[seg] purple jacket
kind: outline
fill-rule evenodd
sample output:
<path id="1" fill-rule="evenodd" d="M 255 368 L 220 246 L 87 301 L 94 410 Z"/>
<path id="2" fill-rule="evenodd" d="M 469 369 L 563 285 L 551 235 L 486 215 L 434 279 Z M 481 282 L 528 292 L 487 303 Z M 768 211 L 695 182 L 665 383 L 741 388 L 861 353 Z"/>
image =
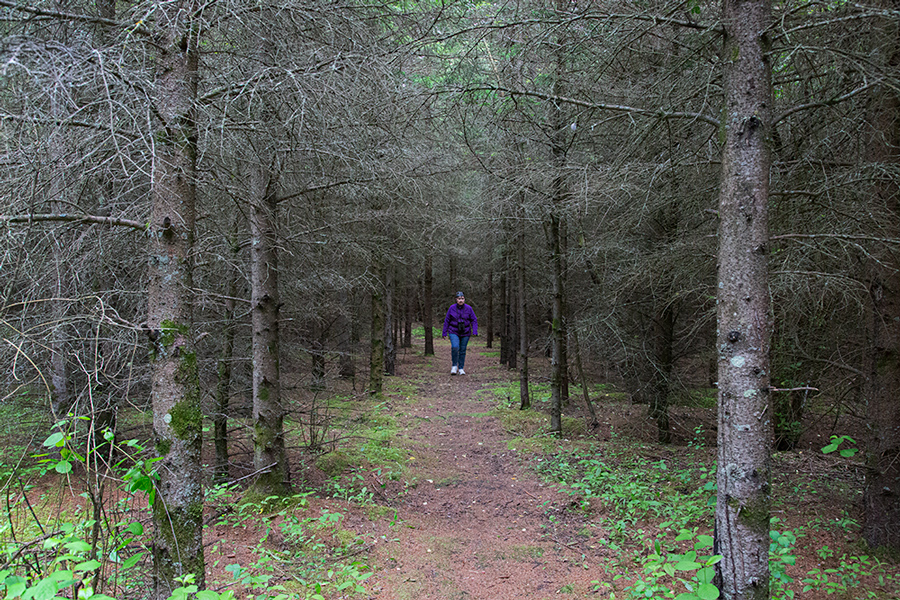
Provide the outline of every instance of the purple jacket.
<path id="1" fill-rule="evenodd" d="M 442 337 L 445 337 L 451 333 L 463 336 L 477 335 L 477 318 L 471 306 L 465 304 L 461 307 L 455 303 L 449 307 L 444 321 Z"/>

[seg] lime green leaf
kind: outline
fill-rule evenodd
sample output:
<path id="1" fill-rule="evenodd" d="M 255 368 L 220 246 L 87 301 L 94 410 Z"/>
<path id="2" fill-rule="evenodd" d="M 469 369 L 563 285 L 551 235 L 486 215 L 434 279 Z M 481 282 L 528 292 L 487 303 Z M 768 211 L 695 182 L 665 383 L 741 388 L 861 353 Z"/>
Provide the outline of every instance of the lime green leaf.
<path id="1" fill-rule="evenodd" d="M 85 561 L 78 564 L 74 567 L 74 571 L 87 571 L 94 570 L 100 567 L 101 563 L 96 560 L 88 560 L 90 561 Z"/>
<path id="2" fill-rule="evenodd" d="M 697 580 L 701 583 L 711 583 L 715 576 L 715 567 L 711 566 L 707 566 L 697 571 L 696 576 Z"/>
<path id="3" fill-rule="evenodd" d="M 129 524 L 125 530 L 133 535 L 143 535 L 144 529 L 141 523 L 137 522 L 132 522 L 134 523 Z"/>
<path id="4" fill-rule="evenodd" d="M 7 598 L 14 598 L 21 595 L 25 590 L 27 585 L 27 581 L 25 578 L 18 576 L 12 576 L 6 578 L 4 582 L 7 589 Z"/>
<path id="5" fill-rule="evenodd" d="M 688 540 L 693 538 L 693 534 L 690 530 L 682 529 L 678 535 L 675 540 L 676 542 Z"/>
<path id="6" fill-rule="evenodd" d="M 64 434 L 61 432 L 55 432 L 48 437 L 43 443 L 43 446 L 48 447 L 57 447 L 61 445 L 64 439 Z"/>
<path id="7" fill-rule="evenodd" d="M 701 583 L 697 591 L 697 596 L 702 600 L 718 600 L 720 593 L 718 588 L 710 583 Z"/>
<path id="8" fill-rule="evenodd" d="M 91 549 L 91 545 L 83 540 L 78 540 L 70 542 L 63 545 L 71 552 L 89 552 Z"/>
<path id="9" fill-rule="evenodd" d="M 127 569 L 133 567 L 142 557 L 144 553 L 140 552 L 132 556 L 123 562 L 122 568 Z"/>

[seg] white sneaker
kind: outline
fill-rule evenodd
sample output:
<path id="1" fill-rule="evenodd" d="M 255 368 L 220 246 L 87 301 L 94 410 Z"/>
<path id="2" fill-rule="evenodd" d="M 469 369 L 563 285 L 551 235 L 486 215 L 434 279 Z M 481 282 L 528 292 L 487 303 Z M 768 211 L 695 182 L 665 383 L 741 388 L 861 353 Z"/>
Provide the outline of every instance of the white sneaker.
<path id="1" fill-rule="evenodd" d="M 464 370 L 463 369 L 459 369 L 458 372 L 459 375 L 464 375 L 466 374 Z"/>
<path id="2" fill-rule="evenodd" d="M 458 370 L 458 367 L 456 366 L 452 366 L 451 371 L 450 370 L 451 375 L 457 374 Z"/>

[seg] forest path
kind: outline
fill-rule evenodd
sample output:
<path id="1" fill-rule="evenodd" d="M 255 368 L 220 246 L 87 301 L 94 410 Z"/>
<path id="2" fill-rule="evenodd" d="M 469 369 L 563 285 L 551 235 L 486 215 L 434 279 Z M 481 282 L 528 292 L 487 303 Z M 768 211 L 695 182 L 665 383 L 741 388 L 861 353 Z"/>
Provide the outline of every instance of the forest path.
<path id="1" fill-rule="evenodd" d="M 367 584 L 371 598 L 447 600 L 451 599 L 516 600 L 547 599 L 564 592 L 582 598 L 592 590 L 591 579 L 599 579 L 596 566 L 606 551 L 590 540 L 600 532 L 587 526 L 583 512 L 566 510 L 573 497 L 554 491 L 521 464 L 516 452 L 507 442 L 512 438 L 492 412 L 497 400 L 487 391 L 510 380 L 507 370 L 484 346 L 482 338 L 472 338 L 466 359 L 466 376 L 450 376 L 449 342 L 435 339 L 436 356 L 404 361 L 400 368 L 418 385 L 417 399 L 394 407 L 403 433 L 394 445 L 409 449 L 407 479 L 417 482 L 393 503 L 398 512 L 396 524 L 369 556 L 376 573 Z"/>

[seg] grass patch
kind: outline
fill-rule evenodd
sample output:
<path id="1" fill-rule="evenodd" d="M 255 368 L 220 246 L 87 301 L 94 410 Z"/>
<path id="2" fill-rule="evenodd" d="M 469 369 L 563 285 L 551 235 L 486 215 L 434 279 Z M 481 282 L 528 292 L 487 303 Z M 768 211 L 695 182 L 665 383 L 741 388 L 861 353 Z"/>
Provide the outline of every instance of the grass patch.
<path id="1" fill-rule="evenodd" d="M 387 519 L 393 524 L 398 519 L 398 513 L 397 509 L 389 506 L 374 504 L 365 505 L 365 513 L 368 519 L 375 521 L 383 519 Z"/>
<path id="2" fill-rule="evenodd" d="M 685 390 L 673 396 L 673 405 L 696 408 L 715 409 L 717 406 L 717 388 L 700 388 L 698 389 Z"/>
<path id="3" fill-rule="evenodd" d="M 349 455 L 345 452 L 341 450 L 337 450 L 320 456 L 315 460 L 315 466 L 327 475 L 331 477 L 336 477 L 340 475 L 350 467 L 355 462 L 354 458 Z"/>
<path id="4" fill-rule="evenodd" d="M 499 407 L 492 413 L 498 417 L 505 431 L 511 434 L 522 437 L 531 437 L 546 429 L 549 424 L 549 419 L 547 415 L 538 411 L 530 410 L 522 410 L 505 407 Z"/>
<path id="5" fill-rule="evenodd" d="M 517 407 L 521 405 L 520 384 L 517 380 L 490 386 L 480 390 L 479 394 L 483 399 L 499 403 L 501 406 L 512 407 Z M 612 384 L 589 384 L 589 395 L 594 401 L 613 402 L 626 402 L 630 400 L 628 394 L 617 390 Z M 536 405 L 549 403 L 551 398 L 551 384 L 546 382 L 530 383 L 529 388 L 532 403 Z M 569 386 L 569 403 L 582 403 L 583 392 L 581 386 L 573 384 Z"/>
<path id="6" fill-rule="evenodd" d="M 419 326 L 413 328 L 411 332 L 412 336 L 415 337 L 424 339 L 425 335 L 425 326 Z M 442 328 L 432 327 L 432 332 L 433 338 L 437 339 L 441 339 Z"/>
<path id="7" fill-rule="evenodd" d="M 507 441 L 507 447 L 511 450 L 523 453 L 529 453 L 541 456 L 554 453 L 559 450 L 560 442 L 559 438 L 548 436 L 541 437 L 517 437 Z"/>
<path id="8" fill-rule="evenodd" d="M 556 484 L 564 491 L 582 498 L 582 503 L 586 508 L 592 498 L 601 499 L 605 508 L 610 511 L 606 526 L 614 531 L 624 532 L 637 523 L 647 520 L 670 520 L 675 527 L 691 527 L 709 522 L 712 517 L 710 499 L 714 497 L 714 470 L 701 461 L 679 460 L 650 460 L 627 444 L 617 448 L 613 445 L 606 446 L 602 454 L 595 445 L 582 449 L 561 450 L 554 454 L 538 457 L 535 462 L 535 469 L 549 481 Z"/>
<path id="9" fill-rule="evenodd" d="M 396 406 L 396 400 L 392 401 L 394 406 L 389 408 L 386 402 L 341 397 L 321 401 L 319 417 L 328 433 L 328 439 L 321 444 L 322 454 L 316 458 L 315 466 L 330 477 L 336 478 L 358 469 L 377 469 L 382 475 L 394 480 L 400 479 L 406 460 L 406 453 L 393 445 L 399 435 L 400 430 L 392 413 Z"/>

